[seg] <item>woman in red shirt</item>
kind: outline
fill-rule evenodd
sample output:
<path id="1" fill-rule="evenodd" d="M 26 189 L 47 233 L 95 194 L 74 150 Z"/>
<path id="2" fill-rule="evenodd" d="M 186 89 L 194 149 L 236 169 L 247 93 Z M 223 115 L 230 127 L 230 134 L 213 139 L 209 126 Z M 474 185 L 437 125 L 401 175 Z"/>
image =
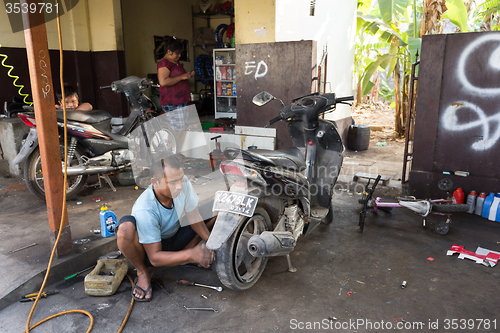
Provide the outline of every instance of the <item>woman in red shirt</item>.
<path id="1" fill-rule="evenodd" d="M 160 105 L 165 112 L 172 128 L 179 140 L 181 132 L 187 128 L 189 115 L 188 112 L 188 106 L 190 99 L 190 85 L 188 80 L 195 75 L 194 71 L 187 73 L 184 68 L 183 64 L 179 62 L 180 57 L 184 45 L 172 36 L 167 43 L 167 52 L 163 58 L 158 62 L 157 69 L 158 78 L 160 86 Z"/>

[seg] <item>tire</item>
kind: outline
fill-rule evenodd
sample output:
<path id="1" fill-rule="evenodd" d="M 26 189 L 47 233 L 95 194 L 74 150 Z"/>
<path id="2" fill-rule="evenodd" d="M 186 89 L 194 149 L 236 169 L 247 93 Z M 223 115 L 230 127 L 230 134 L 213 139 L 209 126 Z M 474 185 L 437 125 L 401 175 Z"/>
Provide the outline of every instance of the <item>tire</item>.
<path id="1" fill-rule="evenodd" d="M 471 207 L 467 204 L 446 204 L 432 203 L 432 212 L 448 213 L 467 212 L 470 208 Z"/>
<path id="2" fill-rule="evenodd" d="M 435 231 L 440 235 L 444 236 L 445 235 L 449 232 L 449 224 L 445 222 L 439 222 L 435 227 Z"/>
<path id="3" fill-rule="evenodd" d="M 150 143 L 151 153 L 155 154 L 160 152 L 166 150 L 175 154 L 178 152 L 178 143 L 176 138 L 173 132 L 170 128 L 163 128 L 162 130 L 156 131 L 150 139 Z"/>
<path id="4" fill-rule="evenodd" d="M 41 166 L 41 160 L 39 146 L 31 154 L 25 164 L 24 173 L 25 181 L 30 192 L 39 198 L 45 201 L 45 194 L 43 180 L 43 174 Z M 68 177 L 68 187 L 66 193 L 66 200 L 70 200 L 77 195 L 85 185 L 87 179 L 87 175 L 80 175 L 78 176 Z M 82 156 L 83 156 L 83 152 L 81 148 L 77 146 L 75 150 L 73 158 L 69 165 L 72 166 L 83 163 Z M 62 161 L 64 161 L 64 146 L 61 144 L 61 151 Z"/>
<path id="5" fill-rule="evenodd" d="M 256 283 L 262 274 L 267 263 L 268 257 L 256 257 L 251 256 L 247 249 L 248 239 L 254 235 L 260 234 L 264 231 L 271 231 L 271 222 L 268 213 L 261 207 L 257 207 L 252 217 L 242 217 L 236 230 L 222 246 L 216 251 L 216 271 L 221 282 L 227 287 L 231 289 L 240 291 L 248 289 Z M 249 260 L 245 265 L 244 259 Z M 236 261 L 240 258 L 242 259 L 239 263 Z M 240 256 L 237 256 L 238 252 L 240 252 Z"/>

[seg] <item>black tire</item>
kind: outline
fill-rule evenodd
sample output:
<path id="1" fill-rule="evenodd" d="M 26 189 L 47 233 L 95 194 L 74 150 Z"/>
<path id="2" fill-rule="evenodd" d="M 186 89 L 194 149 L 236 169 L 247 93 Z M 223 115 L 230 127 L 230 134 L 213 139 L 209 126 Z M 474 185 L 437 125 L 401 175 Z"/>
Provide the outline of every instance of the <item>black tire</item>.
<path id="1" fill-rule="evenodd" d="M 41 164 L 40 151 L 38 146 L 31 154 L 25 164 L 24 173 L 25 181 L 30 192 L 39 198 L 45 201 L 45 194 L 43 180 L 43 174 Z M 66 199 L 69 200 L 76 196 L 84 186 L 87 179 L 87 175 L 71 176 L 67 180 L 68 186 L 66 194 Z M 72 166 L 83 163 L 82 156 L 83 156 L 83 152 L 81 148 L 77 146 L 75 150 L 73 158 L 69 165 Z M 61 151 L 62 161 L 64 161 L 64 146 L 61 144 Z"/>
<path id="2" fill-rule="evenodd" d="M 445 222 L 438 222 L 435 227 L 435 231 L 440 235 L 444 236 L 445 235 L 449 232 L 449 224 Z"/>
<path id="3" fill-rule="evenodd" d="M 165 150 L 171 152 L 175 155 L 178 151 L 178 141 L 173 131 L 169 128 L 163 128 L 160 130 L 155 132 L 149 140 L 150 142 L 151 153 L 155 154 Z"/>
<path id="4" fill-rule="evenodd" d="M 470 209 L 470 205 L 468 204 L 446 204 L 432 203 L 432 212 L 449 213 L 466 212 Z"/>
<path id="5" fill-rule="evenodd" d="M 236 230 L 229 238 L 216 252 L 216 271 L 221 282 L 227 287 L 231 289 L 240 291 L 248 289 L 254 285 L 261 276 L 268 261 L 267 257 L 263 257 L 255 258 L 248 252 L 247 245 L 251 236 L 263 233 L 262 232 L 271 230 L 271 222 L 268 213 L 261 207 L 257 207 L 252 217 L 242 217 Z M 245 259 L 247 259 L 247 263 L 244 263 Z"/>

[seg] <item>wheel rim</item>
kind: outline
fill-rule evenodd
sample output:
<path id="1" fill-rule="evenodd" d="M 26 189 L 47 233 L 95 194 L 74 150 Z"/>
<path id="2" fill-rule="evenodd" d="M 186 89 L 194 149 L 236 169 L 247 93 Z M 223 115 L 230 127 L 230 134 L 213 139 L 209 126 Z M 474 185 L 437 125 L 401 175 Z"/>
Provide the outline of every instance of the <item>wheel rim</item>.
<path id="1" fill-rule="evenodd" d="M 174 136 L 171 132 L 164 130 L 158 130 L 153 136 L 151 140 L 150 145 L 152 153 L 157 153 L 165 149 L 170 152 L 174 154 L 176 153 L 176 141 Z"/>
<path id="2" fill-rule="evenodd" d="M 41 162 L 41 156 L 39 155 L 35 162 L 34 169 L 34 177 L 35 183 L 40 190 L 44 193 L 44 184 L 43 180 L 44 180 Z M 74 177 L 68 177 L 67 181 L 68 185 L 66 193 L 69 193 L 75 189 L 79 185 L 82 180 L 83 176 L 79 175 Z M 81 156 L 76 150 L 73 157 L 70 163 L 70 166 L 77 165 L 83 163 Z M 61 152 L 62 158 L 62 164 L 64 164 L 64 157 L 63 152 Z"/>
<path id="3" fill-rule="evenodd" d="M 248 251 L 248 242 L 252 236 L 261 234 L 262 232 L 266 231 L 266 224 L 263 216 L 259 215 L 255 215 L 247 220 L 243 229 L 238 238 L 236 245 L 236 249 L 234 253 L 234 259 L 233 257 L 235 275 L 240 282 L 249 283 L 259 276 L 260 271 L 267 258 L 261 257 L 253 257 Z"/>

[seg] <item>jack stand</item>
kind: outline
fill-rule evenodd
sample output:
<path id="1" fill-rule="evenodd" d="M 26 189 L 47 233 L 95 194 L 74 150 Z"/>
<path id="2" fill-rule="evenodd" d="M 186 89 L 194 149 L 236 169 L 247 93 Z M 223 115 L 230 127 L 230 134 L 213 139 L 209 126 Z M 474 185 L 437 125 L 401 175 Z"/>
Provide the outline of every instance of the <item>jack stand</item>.
<path id="1" fill-rule="evenodd" d="M 116 189 L 112 183 L 111 179 L 110 178 L 107 174 L 98 174 L 99 184 L 100 187 L 102 187 L 101 184 L 101 179 L 104 179 L 105 181 L 110 187 L 113 191 L 114 192 L 116 192 Z"/>
<path id="2" fill-rule="evenodd" d="M 297 269 L 296 268 L 292 266 L 291 259 L 289 254 L 286 255 L 286 256 L 289 268 L 288 267 L 288 271 L 293 273 L 297 271 Z"/>
<path id="3" fill-rule="evenodd" d="M 219 167 L 220 163 L 225 159 L 223 154 L 220 148 L 220 143 L 216 140 L 222 137 L 219 135 L 212 138 L 211 139 L 211 140 L 215 140 L 215 150 L 209 153 L 210 159 L 210 164 L 213 172 L 214 172 L 216 167 Z"/>

